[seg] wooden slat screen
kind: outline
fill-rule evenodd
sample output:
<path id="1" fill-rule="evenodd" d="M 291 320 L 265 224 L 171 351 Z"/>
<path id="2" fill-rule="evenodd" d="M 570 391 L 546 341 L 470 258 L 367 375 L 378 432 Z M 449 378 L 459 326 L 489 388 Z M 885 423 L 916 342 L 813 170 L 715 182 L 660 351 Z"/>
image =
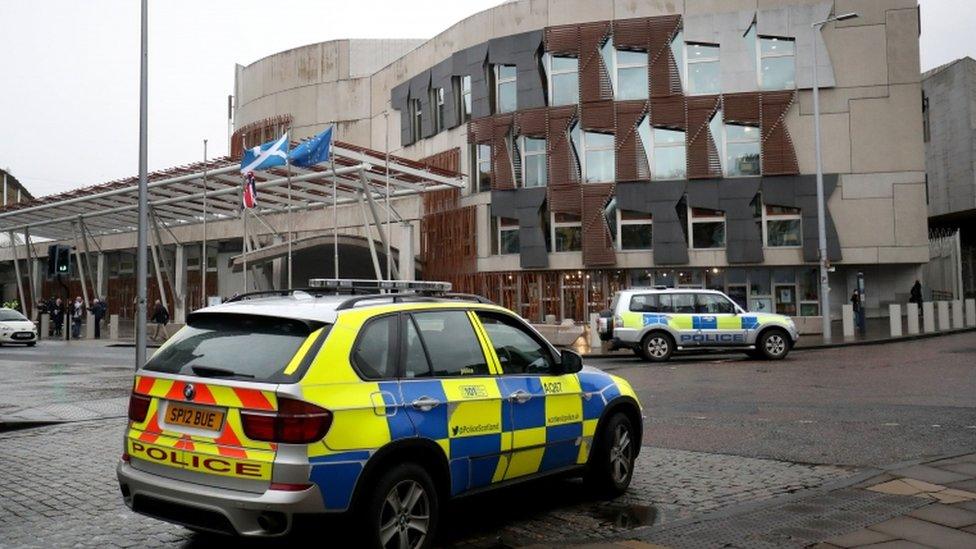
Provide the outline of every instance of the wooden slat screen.
<path id="1" fill-rule="evenodd" d="M 687 98 L 687 122 L 688 126 L 687 141 L 687 166 L 689 179 L 713 178 L 720 178 L 722 174 L 720 161 L 716 145 L 710 131 L 709 122 L 720 106 L 721 102 L 721 96 L 697 96 Z"/>
<path id="2" fill-rule="evenodd" d="M 639 101 L 622 101 L 616 103 L 616 114 L 617 126 L 615 146 L 616 150 L 616 181 L 631 181 L 646 180 L 650 178 L 650 171 L 643 144 L 637 131 L 637 127 L 646 114 L 647 102 Z"/>
<path id="3" fill-rule="evenodd" d="M 613 194 L 615 183 L 600 183 L 598 184 L 585 184 L 582 188 L 582 254 L 583 264 L 587 266 L 610 266 L 615 264 L 615 254 L 612 237 L 604 216 L 604 209 Z"/>
<path id="4" fill-rule="evenodd" d="M 609 37 L 611 30 L 610 22 L 580 24 L 579 76 L 580 94 L 581 103 L 613 99 L 613 91 L 609 71 L 605 65 L 600 54 L 600 48 Z"/>
<path id="5" fill-rule="evenodd" d="M 555 212 L 579 214 L 581 210 L 580 181 L 580 168 L 570 141 L 569 131 L 577 116 L 577 110 L 575 106 L 549 108 L 547 123 L 548 193 L 547 199 L 550 212 Z"/>
<path id="6" fill-rule="evenodd" d="M 493 122 L 492 157 L 492 174 L 491 185 L 492 189 L 502 190 L 515 188 L 511 146 L 513 122 L 513 115 L 494 116 Z"/>
<path id="7" fill-rule="evenodd" d="M 785 91 L 783 92 L 763 92 L 761 100 L 762 170 L 762 175 L 794 175 L 800 173 L 793 143 L 784 123 L 785 117 L 795 98 L 795 91 Z"/>
<path id="8" fill-rule="evenodd" d="M 760 125 L 760 111 L 761 95 L 758 91 L 741 93 L 723 94 L 723 115 L 725 123 L 732 123 L 748 125 Z"/>

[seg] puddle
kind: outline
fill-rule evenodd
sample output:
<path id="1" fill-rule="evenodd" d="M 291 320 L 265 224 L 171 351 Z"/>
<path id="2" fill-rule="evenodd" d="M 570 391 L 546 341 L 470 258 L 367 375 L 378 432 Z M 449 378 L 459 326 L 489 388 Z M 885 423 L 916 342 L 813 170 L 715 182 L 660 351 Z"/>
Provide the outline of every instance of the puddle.
<path id="1" fill-rule="evenodd" d="M 659 515 L 658 511 L 655 507 L 646 505 L 632 504 L 617 505 L 609 504 L 599 509 L 598 513 L 600 517 L 610 522 L 617 528 L 630 529 L 639 527 L 652 525 L 658 521 Z"/>

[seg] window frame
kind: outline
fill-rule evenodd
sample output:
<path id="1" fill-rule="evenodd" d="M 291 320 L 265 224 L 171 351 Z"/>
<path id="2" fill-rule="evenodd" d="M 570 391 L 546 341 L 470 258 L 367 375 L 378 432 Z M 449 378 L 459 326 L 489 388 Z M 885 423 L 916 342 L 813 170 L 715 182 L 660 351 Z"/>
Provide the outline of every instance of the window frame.
<path id="1" fill-rule="evenodd" d="M 542 188 L 547 187 L 548 170 L 547 161 L 547 141 L 545 137 L 536 137 L 524 135 L 518 136 L 518 144 L 517 148 L 520 154 L 520 163 L 521 172 L 517 179 L 523 188 Z M 529 173 L 526 168 L 527 164 L 527 160 L 531 157 L 536 158 L 542 156 L 543 177 L 541 185 L 530 186 L 526 185 L 527 178 L 525 174 Z M 527 140 L 542 141 L 542 149 L 537 151 L 529 151 L 527 145 Z"/>
<path id="2" fill-rule="evenodd" d="M 579 86 L 579 58 L 574 56 L 562 54 L 554 54 L 547 52 L 543 55 L 543 61 L 547 79 L 548 106 L 578 105 L 580 101 Z M 555 95 L 554 90 L 555 77 L 574 73 L 576 76 L 576 89 L 574 94 L 577 99 L 571 103 L 555 103 L 554 100 Z M 576 61 L 576 70 L 571 70 L 563 69 L 555 70 L 552 63 L 554 58 L 561 58 L 572 59 Z"/>
<path id="3" fill-rule="evenodd" d="M 580 217 L 578 221 L 572 222 L 563 221 L 556 222 L 556 212 L 550 212 L 550 235 L 552 246 L 552 253 L 579 253 L 582 249 L 582 218 Z M 556 234 L 556 228 L 578 228 L 580 233 L 580 249 L 576 250 L 556 250 L 557 243 Z M 566 215 L 573 215 L 571 214 L 563 214 Z"/>
<path id="4" fill-rule="evenodd" d="M 411 98 L 411 121 L 412 119 L 411 133 L 414 144 L 422 139 L 422 116 L 423 112 L 421 99 L 417 98 Z"/>
<path id="5" fill-rule="evenodd" d="M 706 292 L 700 292 L 695 294 L 695 306 L 696 314 L 707 315 L 730 314 L 738 314 L 739 309 L 735 302 L 727 296 L 723 294 Z M 701 299 L 706 297 L 716 298 L 727 302 L 731 307 L 731 312 L 727 312 L 717 313 L 705 311 L 702 308 Z"/>
<path id="6" fill-rule="evenodd" d="M 778 206 L 762 203 L 761 215 L 762 219 L 762 235 L 764 248 L 785 249 L 801 249 L 803 245 L 802 212 L 799 208 L 789 207 L 797 211 L 797 213 L 781 214 L 770 214 L 768 210 L 769 206 L 778 207 L 788 207 L 786 206 Z M 769 245 L 769 236 L 768 223 L 771 221 L 798 221 L 800 230 L 799 237 L 799 244 L 786 246 L 774 245 Z"/>
<path id="7" fill-rule="evenodd" d="M 649 66 L 649 53 L 643 50 L 614 48 L 613 65 L 611 72 L 611 79 L 614 95 L 614 100 L 645 100 L 649 99 L 649 87 L 650 83 Z M 619 76 L 621 69 L 633 69 L 635 68 L 643 68 L 645 76 L 645 87 L 643 96 L 622 98 L 620 95 Z M 644 63 L 640 64 L 630 63 L 622 64 L 619 58 L 621 51 L 631 53 L 639 53 L 644 55 Z"/>
<path id="8" fill-rule="evenodd" d="M 625 210 L 628 211 L 646 215 L 648 219 L 623 219 L 623 210 L 618 205 L 616 209 L 616 216 L 617 228 L 615 242 L 617 250 L 623 252 L 652 250 L 653 246 L 646 248 L 623 248 L 623 226 L 650 226 L 653 235 L 653 219 L 652 214 L 643 212 L 637 212 L 634 210 Z"/>
<path id="9" fill-rule="evenodd" d="M 658 127 L 650 125 L 651 148 L 650 146 L 651 154 L 649 158 L 649 166 L 652 181 L 673 181 L 687 179 L 687 131 L 663 127 Z M 663 178 L 657 177 L 655 167 L 658 149 L 680 148 L 684 151 L 685 163 L 683 172 L 681 177 L 671 178 L 672 177 Z M 673 141 L 659 141 L 656 137 L 657 130 L 681 133 L 685 137 L 681 142 Z"/>
<path id="10" fill-rule="evenodd" d="M 508 218 L 500 216 L 493 216 L 495 220 L 496 245 L 493 251 L 495 255 L 503 256 L 508 255 L 516 255 L 520 253 L 521 242 L 519 240 L 519 249 L 513 252 L 502 252 L 502 232 L 514 232 L 518 235 L 520 228 L 517 218 Z M 507 219 L 514 221 L 514 225 L 504 225 L 502 221 Z"/>
<path id="11" fill-rule="evenodd" d="M 758 91 L 773 91 L 797 89 L 796 52 L 796 41 L 795 37 L 789 37 L 769 35 L 759 35 L 757 32 L 755 45 L 757 80 Z M 763 61 L 766 59 L 792 58 L 793 62 L 793 88 L 776 88 L 764 86 L 763 69 Z M 762 45 L 764 40 L 771 41 L 783 41 L 792 43 L 792 51 L 789 53 L 763 53 Z"/>
<path id="12" fill-rule="evenodd" d="M 433 117 L 433 128 L 435 134 L 440 132 L 444 129 L 445 99 L 445 91 L 443 87 L 430 87 L 430 101 Z"/>
<path id="13" fill-rule="evenodd" d="M 448 307 L 440 308 L 421 309 L 388 313 L 398 315 L 402 318 L 407 317 L 413 322 L 424 350 L 431 373 L 429 377 L 420 379 L 424 380 L 455 379 L 497 377 L 492 368 L 490 357 L 485 354 L 485 350 L 476 327 L 467 313 L 478 310 L 464 307 Z M 448 312 L 462 312 L 467 319 L 478 348 L 487 368 L 488 372 L 484 374 L 456 375 L 438 375 L 433 369 L 433 364 L 428 346 L 415 315 L 434 313 L 445 313 Z M 411 380 L 419 378 L 405 378 L 403 355 L 398 354 L 396 358 L 397 362 L 397 380 Z M 405 322 L 400 322 L 396 337 L 405 339 Z M 397 348 L 401 350 L 405 347 L 399 346 Z"/>
<path id="14" fill-rule="evenodd" d="M 359 378 L 364 381 L 391 380 L 397 379 L 400 377 L 402 365 L 398 350 L 401 349 L 400 341 L 403 328 L 399 312 L 377 314 L 368 318 L 360 327 L 354 341 L 349 350 L 348 361 Z M 356 351 L 360 342 L 365 335 L 368 327 L 374 322 L 393 317 L 396 324 L 394 331 L 394 336 L 388 344 L 389 360 L 393 361 L 393 369 L 394 373 L 393 377 L 370 377 L 365 375 L 356 357 Z"/>
<path id="15" fill-rule="evenodd" d="M 704 42 L 684 42 L 684 65 L 682 69 L 683 87 L 688 96 L 722 94 L 721 77 L 721 48 L 719 44 Z M 718 63 L 720 80 L 718 90 L 711 90 L 705 91 L 692 89 L 691 80 L 689 77 L 691 66 L 697 64 L 706 64 L 709 63 Z M 715 52 L 715 57 L 693 58 L 689 55 L 689 51 L 694 47 L 714 48 Z"/>
<path id="16" fill-rule="evenodd" d="M 494 92 L 494 102 L 493 106 L 495 114 L 503 114 L 518 111 L 517 84 L 517 65 L 507 64 L 493 64 L 492 70 L 494 78 L 493 86 Z M 512 110 L 502 110 L 501 101 L 501 95 L 500 90 L 502 86 L 511 84 L 514 89 L 514 104 Z M 501 74 L 503 67 L 512 67 L 515 71 L 515 76 L 502 78 Z"/>
<path id="17" fill-rule="evenodd" d="M 689 205 L 687 218 L 688 228 L 688 245 L 690 250 L 701 250 L 705 251 L 718 250 L 722 250 L 727 248 L 727 225 L 725 212 L 720 216 L 714 215 L 710 215 L 698 217 L 695 216 L 695 210 L 702 210 L 705 208 L 696 208 Z M 694 224 L 715 223 L 720 221 L 723 225 L 723 242 L 721 246 L 711 247 L 696 247 L 694 239 Z M 712 211 L 721 211 L 719 210 L 709 210 Z"/>
<path id="18" fill-rule="evenodd" d="M 463 123 L 469 121 L 472 116 L 472 98 L 471 75 L 462 75 L 458 77 L 458 107 L 459 121 Z"/>
<path id="19" fill-rule="evenodd" d="M 723 176 L 728 178 L 751 177 L 758 177 L 762 175 L 762 150 L 760 130 L 759 126 L 744 124 L 726 123 L 722 121 L 722 142 L 720 146 L 721 154 L 721 162 L 723 170 Z M 755 145 L 759 156 L 759 161 L 757 173 L 743 174 L 731 174 L 731 166 L 729 154 L 729 145 Z M 749 128 L 754 131 L 755 139 L 733 138 L 729 136 L 729 127 Z M 717 116 L 721 115 L 723 111 L 718 111 Z"/>
<path id="20" fill-rule="evenodd" d="M 492 145 L 489 143 L 474 143 L 474 158 L 475 162 L 474 169 L 476 180 L 474 187 L 475 194 L 490 191 L 493 181 L 492 158 Z M 488 168 L 487 172 L 489 175 L 487 188 L 481 188 L 481 164 L 487 164 Z M 483 147 L 487 149 L 487 159 L 482 158 Z"/>
<path id="21" fill-rule="evenodd" d="M 580 120 L 577 120 L 570 130 L 570 141 L 573 142 L 572 135 L 574 132 L 578 132 L 579 138 L 579 148 L 576 152 L 580 167 L 580 173 L 582 184 L 586 185 L 589 184 L 612 183 L 616 181 L 616 143 L 615 134 L 606 132 L 586 130 L 582 127 Z M 593 152 L 610 153 L 613 172 L 612 178 L 608 181 L 603 180 L 595 181 L 587 181 L 587 164 L 586 157 L 588 152 Z M 587 134 L 598 134 L 611 137 L 609 145 L 591 149 L 587 146 Z"/>

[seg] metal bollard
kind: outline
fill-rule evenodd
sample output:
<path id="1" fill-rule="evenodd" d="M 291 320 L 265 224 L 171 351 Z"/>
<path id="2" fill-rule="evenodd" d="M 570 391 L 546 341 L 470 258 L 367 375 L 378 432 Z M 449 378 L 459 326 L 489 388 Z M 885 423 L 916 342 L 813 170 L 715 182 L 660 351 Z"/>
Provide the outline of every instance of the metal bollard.
<path id="1" fill-rule="evenodd" d="M 907 333 L 910 335 L 915 335 L 919 333 L 919 309 L 917 303 L 908 303 L 906 307 L 907 325 Z"/>
<path id="2" fill-rule="evenodd" d="M 85 338 L 89 340 L 93 340 L 94 338 L 95 318 L 93 313 L 87 312 L 85 320 Z"/>
<path id="3" fill-rule="evenodd" d="M 928 302 L 923 302 L 923 324 L 925 333 L 931 333 L 935 332 L 934 303 L 930 301 Z"/>
<path id="4" fill-rule="evenodd" d="M 843 336 L 846 338 L 854 338 L 854 316 L 853 305 L 849 304 L 844 304 L 842 307 L 842 318 Z"/>
<path id="5" fill-rule="evenodd" d="M 119 340 L 119 315 L 117 314 L 110 315 L 109 328 L 109 339 L 114 340 Z"/>
<path id="6" fill-rule="evenodd" d="M 954 300 L 952 303 L 952 329 L 960 329 L 964 328 L 963 300 Z"/>
<path id="7" fill-rule="evenodd" d="M 943 331 L 951 329 L 950 322 L 949 301 L 937 301 L 938 315 L 938 330 Z"/>
<path id="8" fill-rule="evenodd" d="M 890 333 L 891 337 L 898 337 L 902 336 L 901 306 L 898 304 L 889 304 L 889 311 Z"/>
<path id="9" fill-rule="evenodd" d="M 966 326 L 971 327 L 976 326 L 976 299 L 965 299 L 965 314 Z"/>
<path id="10" fill-rule="evenodd" d="M 50 323 L 50 315 L 45 313 L 40 315 L 40 324 L 38 336 L 38 339 L 45 339 L 49 337 Z"/>

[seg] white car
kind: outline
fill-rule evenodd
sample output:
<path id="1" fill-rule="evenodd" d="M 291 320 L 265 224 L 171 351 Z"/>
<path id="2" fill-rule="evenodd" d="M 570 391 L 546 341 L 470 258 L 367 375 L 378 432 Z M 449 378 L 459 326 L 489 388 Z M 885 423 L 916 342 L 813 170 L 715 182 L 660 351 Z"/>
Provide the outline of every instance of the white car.
<path id="1" fill-rule="evenodd" d="M 34 323 L 19 312 L 13 309 L 5 308 L 0 308 L 0 345 L 13 343 L 18 344 L 25 344 L 28 346 L 35 346 L 38 338 L 37 328 Z"/>

